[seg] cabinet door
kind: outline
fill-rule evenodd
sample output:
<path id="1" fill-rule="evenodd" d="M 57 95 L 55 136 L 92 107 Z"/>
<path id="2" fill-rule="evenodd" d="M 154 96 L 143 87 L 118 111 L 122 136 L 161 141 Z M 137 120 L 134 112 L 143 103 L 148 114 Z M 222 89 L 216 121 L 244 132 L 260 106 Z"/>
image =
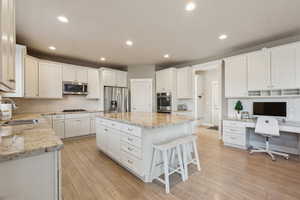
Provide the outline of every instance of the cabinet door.
<path id="1" fill-rule="evenodd" d="M 300 88 L 300 42 L 296 43 L 296 87 L 299 88 Z"/>
<path id="2" fill-rule="evenodd" d="M 296 86 L 296 67 L 295 69 L 296 61 L 296 52 L 295 45 L 293 44 L 288 44 L 290 45 L 286 45 L 277 47 L 271 49 L 271 72 L 272 88 L 275 89 L 286 89 L 295 88 Z"/>
<path id="3" fill-rule="evenodd" d="M 63 81 L 68 81 L 75 82 L 76 80 L 76 70 L 74 66 L 68 65 L 63 65 Z"/>
<path id="4" fill-rule="evenodd" d="M 107 143 L 108 141 L 108 147 L 107 151 L 114 159 L 119 160 L 120 160 L 120 135 L 118 131 L 110 128 L 109 130 L 108 128 L 108 138 Z"/>
<path id="5" fill-rule="evenodd" d="M 38 97 L 39 93 L 38 92 L 38 86 L 39 82 L 38 80 L 39 72 L 38 60 L 32 57 L 28 56 L 26 56 L 25 59 L 25 70 L 24 68 L 25 76 L 24 75 L 25 82 L 24 80 L 25 88 L 24 86 L 25 93 L 25 97 Z"/>
<path id="6" fill-rule="evenodd" d="M 65 120 L 53 120 L 53 128 L 57 136 L 59 136 L 61 138 L 65 138 Z"/>
<path id="7" fill-rule="evenodd" d="M 103 75 L 103 85 L 106 86 L 115 86 L 115 71 L 111 70 L 106 70 L 106 69 L 102 71 Z"/>
<path id="8" fill-rule="evenodd" d="M 100 97 L 100 88 L 99 75 L 98 70 L 89 69 L 88 72 L 88 93 L 87 98 L 90 99 L 99 99 Z"/>
<path id="9" fill-rule="evenodd" d="M 90 131 L 91 135 L 92 133 L 96 133 L 96 129 L 95 118 L 90 118 Z"/>
<path id="10" fill-rule="evenodd" d="M 191 67 L 184 67 L 186 68 L 181 68 L 177 70 L 177 98 L 180 99 L 187 99 L 192 98 L 192 71 Z"/>
<path id="11" fill-rule="evenodd" d="M 62 68 L 60 64 L 53 63 L 49 62 L 40 62 L 39 65 L 39 97 L 44 98 L 62 98 Z"/>
<path id="12" fill-rule="evenodd" d="M 248 96 L 247 89 L 247 65 L 246 61 L 247 61 L 245 54 L 241 56 L 237 56 L 229 58 L 225 60 L 225 96 L 228 97 L 243 97 Z"/>
<path id="13" fill-rule="evenodd" d="M 163 90 L 164 85 L 163 80 L 163 72 L 161 71 L 157 71 L 156 74 L 156 92 L 158 93 L 163 92 L 164 88 Z"/>
<path id="14" fill-rule="evenodd" d="M 87 69 L 77 69 L 76 74 L 76 81 L 78 82 L 87 83 L 88 81 L 88 73 Z"/>
<path id="15" fill-rule="evenodd" d="M 102 125 L 96 120 L 96 139 L 97 147 L 103 151 L 106 152 L 107 148 L 107 135 L 108 129 Z"/>
<path id="16" fill-rule="evenodd" d="M 121 87 L 127 87 L 127 72 L 119 71 L 115 71 L 116 75 L 116 86 Z"/>
<path id="17" fill-rule="evenodd" d="M 247 55 L 248 69 L 248 89 L 249 91 L 262 90 L 270 89 L 271 84 L 270 75 L 270 52 L 267 50 L 260 50 L 262 51 L 257 51 L 249 54 Z"/>

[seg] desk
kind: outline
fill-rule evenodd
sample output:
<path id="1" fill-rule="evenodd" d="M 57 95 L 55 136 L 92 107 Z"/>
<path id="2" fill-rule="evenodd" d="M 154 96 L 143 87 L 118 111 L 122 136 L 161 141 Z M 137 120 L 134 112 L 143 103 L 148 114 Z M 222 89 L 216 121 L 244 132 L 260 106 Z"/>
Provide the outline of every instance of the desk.
<path id="1" fill-rule="evenodd" d="M 265 147 L 264 141 L 264 137 L 260 135 L 253 133 L 256 125 L 256 121 L 252 119 L 243 120 L 233 119 L 228 118 L 223 120 L 223 139 L 224 145 L 243 149 L 247 149 L 252 146 L 253 148 L 260 147 Z M 273 137 L 270 141 L 270 147 L 271 149 L 283 152 L 300 155 L 300 123 L 296 122 L 279 122 L 280 137 Z"/>

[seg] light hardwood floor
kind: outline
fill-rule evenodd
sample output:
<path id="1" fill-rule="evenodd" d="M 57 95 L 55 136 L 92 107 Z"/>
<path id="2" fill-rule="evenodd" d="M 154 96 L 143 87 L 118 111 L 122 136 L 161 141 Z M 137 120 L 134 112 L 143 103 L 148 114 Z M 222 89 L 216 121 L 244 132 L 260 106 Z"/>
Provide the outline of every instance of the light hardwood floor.
<path id="1" fill-rule="evenodd" d="M 65 142 L 65 146 L 62 152 L 62 165 L 63 173 L 62 182 L 63 200 L 136 200 L 140 199 L 151 200 L 158 200 L 162 199 L 171 200 L 232 200 L 248 200 L 252 199 L 263 200 L 300 200 L 300 162 L 298 156 L 288 160 L 278 158 L 276 162 L 271 161 L 266 155 L 262 154 L 249 155 L 247 151 L 224 147 L 217 137 L 216 131 L 203 128 L 199 128 L 198 135 L 199 135 L 198 146 L 202 168 L 201 172 L 192 169 L 192 174 L 187 182 L 180 182 L 178 176 L 172 177 L 172 181 L 171 194 L 165 194 L 163 186 L 157 183 L 150 183 L 146 184 L 134 176 L 96 149 L 95 137 L 83 138 L 76 140 Z"/>

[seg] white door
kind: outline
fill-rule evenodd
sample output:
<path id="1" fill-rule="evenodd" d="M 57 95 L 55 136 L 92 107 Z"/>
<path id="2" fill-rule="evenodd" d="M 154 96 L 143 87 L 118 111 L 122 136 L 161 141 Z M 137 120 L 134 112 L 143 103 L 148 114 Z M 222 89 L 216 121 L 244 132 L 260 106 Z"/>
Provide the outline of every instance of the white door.
<path id="1" fill-rule="evenodd" d="M 220 109 L 219 100 L 219 85 L 218 81 L 213 81 L 211 87 L 212 88 L 211 93 L 211 98 L 212 102 L 211 109 L 212 117 L 211 121 L 214 126 L 218 126 L 219 124 Z"/>
<path id="2" fill-rule="evenodd" d="M 152 112 L 152 79 L 131 79 L 131 85 L 130 89 L 131 95 L 131 111 L 136 112 Z"/>

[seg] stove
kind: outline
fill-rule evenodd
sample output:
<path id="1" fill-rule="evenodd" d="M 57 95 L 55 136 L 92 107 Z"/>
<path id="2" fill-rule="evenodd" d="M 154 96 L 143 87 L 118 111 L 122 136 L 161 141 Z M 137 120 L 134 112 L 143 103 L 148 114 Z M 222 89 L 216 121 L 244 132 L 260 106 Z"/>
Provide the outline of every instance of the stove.
<path id="1" fill-rule="evenodd" d="M 83 112 L 87 110 L 84 109 L 67 109 L 65 110 L 61 111 L 63 112 Z"/>

